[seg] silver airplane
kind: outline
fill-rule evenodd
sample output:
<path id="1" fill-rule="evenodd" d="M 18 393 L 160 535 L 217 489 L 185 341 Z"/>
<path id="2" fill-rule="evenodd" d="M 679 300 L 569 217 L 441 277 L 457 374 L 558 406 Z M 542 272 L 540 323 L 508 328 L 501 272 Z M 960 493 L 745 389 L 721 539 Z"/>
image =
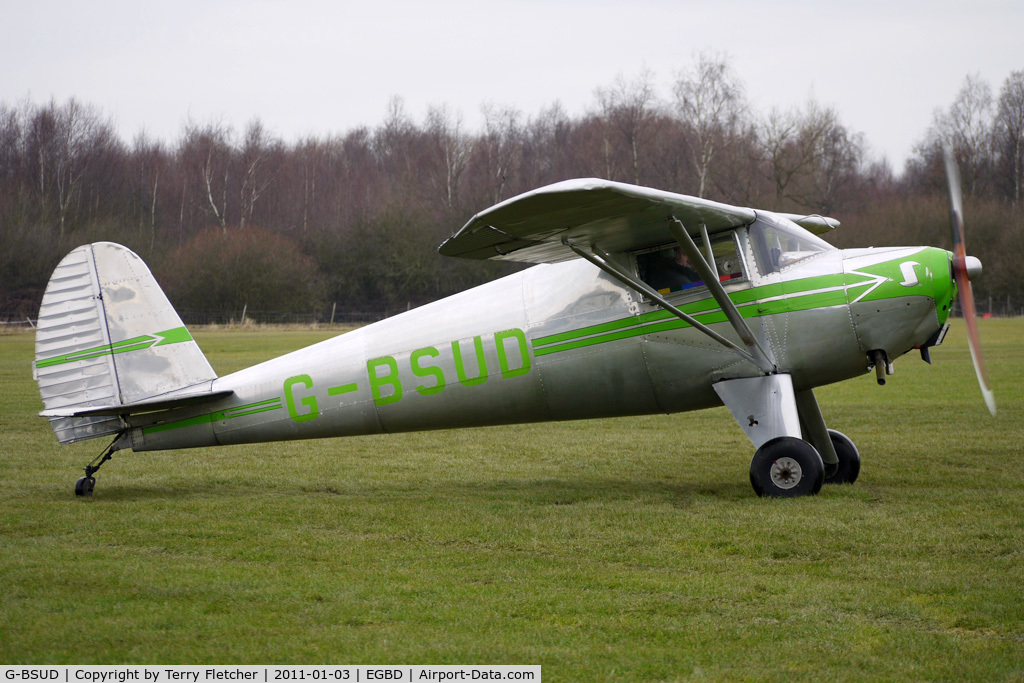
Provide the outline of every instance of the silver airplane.
<path id="1" fill-rule="evenodd" d="M 954 298 L 959 290 L 983 395 L 994 415 L 995 406 L 981 362 L 969 280 L 981 271 L 980 262 L 964 253 L 958 181 L 950 164 L 954 252 L 932 247 L 837 249 L 817 236 L 839 226 L 832 218 L 774 213 L 598 179 L 569 180 L 528 192 L 480 212 L 438 248 L 442 255 L 540 264 L 437 302 L 219 378 L 141 259 L 123 246 L 103 241 L 79 247 L 62 259 L 47 286 L 39 314 L 34 370 L 47 416 L 60 444 L 111 436 L 114 441 L 86 467 L 75 494 L 92 496 L 97 469 L 119 449 L 142 451 L 518 423 L 680 412 L 726 405 L 754 446 L 749 478 L 758 496 L 789 497 L 818 493 L 823 483 L 854 483 L 860 470 L 860 454 L 850 438 L 827 428 L 812 389 L 874 371 L 882 384 L 895 359 L 915 348 L 929 361 L 929 349 L 943 341 Z"/>

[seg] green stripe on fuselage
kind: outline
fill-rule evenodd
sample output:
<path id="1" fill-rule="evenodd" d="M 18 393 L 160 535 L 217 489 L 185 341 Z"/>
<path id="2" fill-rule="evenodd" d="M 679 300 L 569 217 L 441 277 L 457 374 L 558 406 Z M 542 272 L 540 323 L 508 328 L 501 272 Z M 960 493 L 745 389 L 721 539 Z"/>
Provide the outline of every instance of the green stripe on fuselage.
<path id="1" fill-rule="evenodd" d="M 193 417 L 142 428 L 143 434 L 150 434 L 225 420 L 276 410 L 282 408 L 282 399 L 278 397 L 249 404 L 238 406 Z"/>
<path id="2" fill-rule="evenodd" d="M 843 305 L 847 303 L 847 288 L 870 285 L 872 279 L 856 275 L 830 274 L 752 288 L 728 293 L 743 318 L 755 318 L 770 315 Z M 638 336 L 687 328 L 691 325 L 663 309 L 648 313 L 533 339 L 532 346 L 536 357 Z M 707 325 L 728 321 L 726 317 L 709 293 L 705 298 L 681 306 L 680 310 Z"/>

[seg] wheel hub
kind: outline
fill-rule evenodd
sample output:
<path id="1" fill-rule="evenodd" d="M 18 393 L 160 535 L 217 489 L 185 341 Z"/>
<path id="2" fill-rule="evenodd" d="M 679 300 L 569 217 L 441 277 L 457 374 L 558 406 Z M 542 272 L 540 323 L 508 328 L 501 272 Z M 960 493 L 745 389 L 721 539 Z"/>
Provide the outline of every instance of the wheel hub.
<path id="1" fill-rule="evenodd" d="M 788 490 L 798 485 L 802 477 L 802 470 L 798 462 L 792 458 L 784 457 L 773 462 L 770 471 L 770 476 L 773 483 L 781 489 Z"/>

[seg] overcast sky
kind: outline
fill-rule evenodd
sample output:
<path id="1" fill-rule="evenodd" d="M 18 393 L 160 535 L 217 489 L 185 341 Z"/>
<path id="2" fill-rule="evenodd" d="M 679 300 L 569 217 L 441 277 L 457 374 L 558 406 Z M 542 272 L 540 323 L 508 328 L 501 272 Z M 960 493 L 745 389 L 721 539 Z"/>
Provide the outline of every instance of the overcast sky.
<path id="1" fill-rule="evenodd" d="M 144 129 L 152 136 L 173 143 L 189 117 L 196 122 L 224 121 L 239 132 L 253 116 L 286 141 L 343 132 L 362 125 L 376 126 L 384 119 L 391 96 L 402 96 L 409 114 L 422 123 L 429 105 L 446 103 L 461 113 L 471 130 L 480 127 L 480 104 L 513 105 L 529 118 L 558 100 L 570 116 L 579 116 L 595 105 L 595 89 L 610 86 L 619 74 L 633 79 L 645 68 L 653 72 L 660 96 L 670 98 L 673 76 L 693 63 L 696 52 L 709 49 L 728 54 L 756 112 L 800 106 L 813 96 L 819 103 L 836 107 L 847 127 L 864 133 L 874 157 L 887 157 L 897 172 L 932 120 L 933 110 L 950 105 L 966 75 L 976 72 L 992 86 L 995 96 L 1011 71 L 1024 69 L 1024 3 L 1020 0 L 822 2 L 809 0 L 559 0 L 503 2 L 441 0 L 348 2 L 321 0 L 178 0 L 155 3 L 136 0 L 0 0 L 0 100 L 11 106 L 29 97 L 37 103 L 74 97 L 97 106 L 112 118 L 126 142 Z"/>

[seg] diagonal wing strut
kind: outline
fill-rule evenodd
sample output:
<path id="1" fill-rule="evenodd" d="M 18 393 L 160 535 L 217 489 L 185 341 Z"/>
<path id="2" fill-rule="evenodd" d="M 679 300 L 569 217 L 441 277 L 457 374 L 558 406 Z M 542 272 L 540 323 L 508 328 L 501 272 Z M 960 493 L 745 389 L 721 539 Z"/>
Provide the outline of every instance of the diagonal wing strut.
<path id="1" fill-rule="evenodd" d="M 679 318 L 707 336 L 738 354 L 742 358 L 755 365 L 768 375 L 776 371 L 775 366 L 764 357 L 759 358 L 718 333 L 666 301 L 661 295 L 641 280 L 620 267 L 609 254 L 595 245 L 591 245 L 589 252 L 570 242 L 564 241 L 565 245 L 578 255 L 629 287 L 652 300 L 665 310 Z M 747 333 L 751 334 L 748 327 Z"/>
<path id="2" fill-rule="evenodd" d="M 774 359 L 760 344 L 732 301 L 724 289 L 715 270 L 704 257 L 681 221 L 674 217 L 670 217 L 668 225 L 671 232 L 687 256 L 732 326 L 746 347 L 747 352 L 755 359 L 755 364 L 769 374 L 776 371 Z M 710 253 L 710 243 L 707 239 L 705 230 L 705 241 Z"/>

